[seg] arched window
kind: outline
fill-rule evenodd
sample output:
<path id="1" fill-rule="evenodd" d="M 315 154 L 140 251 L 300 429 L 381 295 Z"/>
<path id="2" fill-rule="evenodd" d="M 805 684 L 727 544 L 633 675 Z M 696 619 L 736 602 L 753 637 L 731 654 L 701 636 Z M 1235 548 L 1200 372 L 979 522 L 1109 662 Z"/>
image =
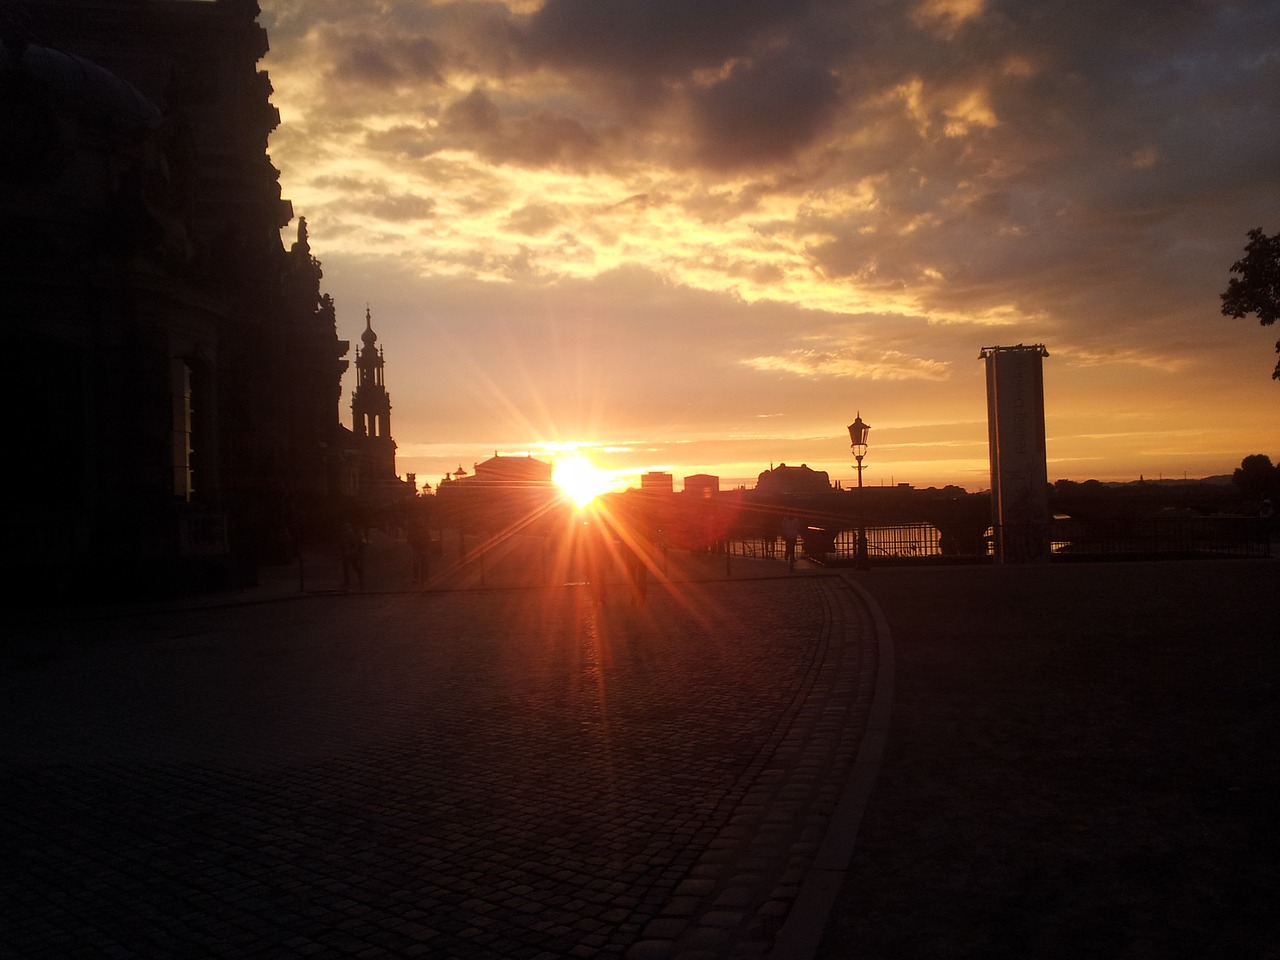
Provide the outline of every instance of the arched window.
<path id="1" fill-rule="evenodd" d="M 185 358 L 173 358 L 171 364 L 172 431 L 171 437 L 173 492 L 176 497 L 189 501 L 194 491 L 193 451 L 192 441 L 193 421 L 193 368 Z"/>

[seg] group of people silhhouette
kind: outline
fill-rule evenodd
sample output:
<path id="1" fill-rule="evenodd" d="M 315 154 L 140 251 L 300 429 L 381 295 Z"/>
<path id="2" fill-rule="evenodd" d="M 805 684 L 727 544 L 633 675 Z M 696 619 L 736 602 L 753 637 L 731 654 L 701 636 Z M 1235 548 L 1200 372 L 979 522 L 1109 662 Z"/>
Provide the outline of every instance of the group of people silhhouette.
<path id="1" fill-rule="evenodd" d="M 573 571 L 598 603 L 607 602 L 610 586 L 621 586 L 633 606 L 646 603 L 650 570 L 665 569 L 668 528 L 644 511 L 612 509 L 590 510 L 564 519 L 564 526 L 543 527 L 547 539 L 543 547 L 561 558 L 560 568 Z M 442 555 L 443 542 L 433 536 L 432 516 L 425 509 L 402 517 L 398 530 L 408 548 L 410 587 L 419 590 L 427 588 L 432 572 L 432 554 Z M 363 525 L 349 518 L 338 525 L 337 538 L 342 568 L 342 589 L 366 589 L 368 531 Z M 795 514 L 785 514 L 775 527 L 785 544 L 785 562 L 793 569 L 799 555 L 799 544 L 806 531 L 804 522 Z M 459 558 L 466 562 L 470 557 L 459 529 Z M 536 556 L 531 562 L 540 567 L 545 577 L 547 553 L 543 553 L 540 563 Z M 389 572 L 375 564 L 382 572 L 377 576 L 385 578 Z"/>
<path id="2" fill-rule="evenodd" d="M 598 602 L 606 602 L 610 585 L 622 585 L 633 606 L 646 603 L 650 570 L 665 569 L 669 527 L 646 511 L 614 507 L 586 510 L 542 529 L 547 538 L 543 548 L 561 559 L 560 569 L 574 572 Z M 402 516 L 398 531 L 408 549 L 410 587 L 420 590 L 428 586 L 432 572 L 432 555 L 442 555 L 443 529 L 433 538 L 433 516 L 426 509 Z M 337 539 L 341 558 L 343 589 L 366 589 L 368 529 L 350 518 L 339 524 Z M 773 522 L 785 545 L 784 559 L 793 570 L 806 527 L 798 515 L 786 514 Z M 468 553 L 462 529 L 458 530 L 459 557 L 464 563 L 493 546 L 484 544 L 476 554 Z M 547 553 L 543 552 L 540 563 L 537 556 L 530 561 L 540 567 L 545 577 Z"/>

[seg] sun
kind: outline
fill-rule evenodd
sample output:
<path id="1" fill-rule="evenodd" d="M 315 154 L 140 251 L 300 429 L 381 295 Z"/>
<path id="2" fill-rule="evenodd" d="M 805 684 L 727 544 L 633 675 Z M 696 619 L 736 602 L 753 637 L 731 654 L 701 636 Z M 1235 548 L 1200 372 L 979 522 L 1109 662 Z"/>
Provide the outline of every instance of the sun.
<path id="1" fill-rule="evenodd" d="M 552 479 L 576 505 L 581 510 L 599 495 L 608 491 L 614 486 L 608 473 L 595 466 L 587 457 L 579 453 L 574 453 L 557 459 L 553 469 Z"/>

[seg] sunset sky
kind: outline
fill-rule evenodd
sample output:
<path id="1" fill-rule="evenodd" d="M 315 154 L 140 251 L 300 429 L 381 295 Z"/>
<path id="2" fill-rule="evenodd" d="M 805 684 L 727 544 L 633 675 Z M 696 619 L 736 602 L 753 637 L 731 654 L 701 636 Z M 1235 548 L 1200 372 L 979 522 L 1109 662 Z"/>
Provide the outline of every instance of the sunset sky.
<path id="1" fill-rule="evenodd" d="M 1249 453 L 1280 459 L 1280 384 L 1271 380 L 1278 329 L 1221 316 L 1219 295 L 1252 227 L 1280 231 L 1280 4 L 1199 2 L 700 0 L 260 0 L 272 50 L 264 62 L 282 118 L 269 149 L 338 306 L 339 335 L 358 343 L 367 303 L 385 355 L 399 470 L 429 481 L 495 453 L 543 457 L 576 444 L 623 481 L 649 469 L 720 475 L 724 486 L 751 481 L 772 463 L 806 464 L 847 482 L 854 474 L 846 426 L 858 412 L 872 427 L 865 482 L 988 487 L 983 346 L 1044 343 L 1049 478 L 1120 480 L 1229 473 Z M 349 424 L 350 374 L 340 413 Z"/>

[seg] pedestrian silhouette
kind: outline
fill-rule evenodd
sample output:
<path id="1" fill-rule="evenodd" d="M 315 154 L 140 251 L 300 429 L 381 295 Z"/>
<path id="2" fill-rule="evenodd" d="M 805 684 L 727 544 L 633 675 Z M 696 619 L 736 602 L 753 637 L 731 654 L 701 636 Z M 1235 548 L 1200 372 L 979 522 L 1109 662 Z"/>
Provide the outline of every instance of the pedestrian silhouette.
<path id="1" fill-rule="evenodd" d="M 365 548 L 363 536 L 355 524 L 348 521 L 343 524 L 340 534 L 340 546 L 343 568 L 343 588 L 349 590 L 351 575 L 354 571 L 360 591 L 364 589 L 364 570 Z"/>
<path id="2" fill-rule="evenodd" d="M 785 558 L 791 570 L 794 566 L 796 555 L 796 547 L 800 527 L 798 519 L 793 516 L 788 516 L 783 523 L 783 534 L 785 545 Z"/>
<path id="3" fill-rule="evenodd" d="M 602 523 L 597 521 L 584 523 L 580 529 L 582 553 L 585 574 L 593 596 L 597 601 L 603 604 L 606 600 L 608 571 L 611 551 L 611 544 Z"/>
<path id="4" fill-rule="evenodd" d="M 431 536 L 428 518 L 419 510 L 410 517 L 407 528 L 407 537 L 412 559 L 412 581 L 415 586 L 422 586 L 426 584 L 429 574 L 429 555 L 431 543 Z"/>

